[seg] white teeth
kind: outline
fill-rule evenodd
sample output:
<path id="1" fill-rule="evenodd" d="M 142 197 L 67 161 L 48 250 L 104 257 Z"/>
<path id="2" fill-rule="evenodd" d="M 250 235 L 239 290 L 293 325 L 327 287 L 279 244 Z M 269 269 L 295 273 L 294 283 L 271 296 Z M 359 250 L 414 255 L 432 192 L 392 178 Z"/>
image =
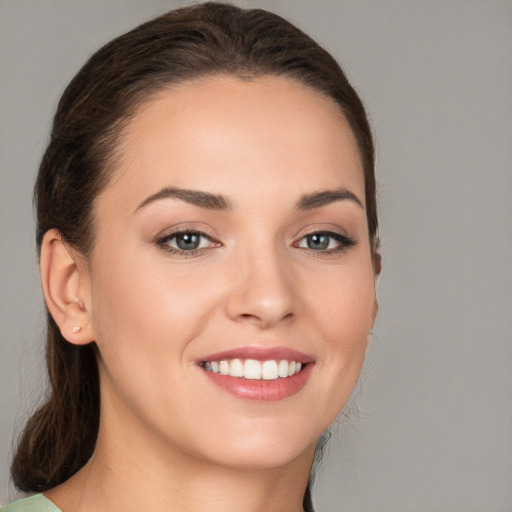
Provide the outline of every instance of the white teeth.
<path id="1" fill-rule="evenodd" d="M 229 366 L 230 366 L 228 361 L 220 361 L 219 366 L 219 373 L 222 375 L 228 375 L 229 373 Z"/>
<path id="2" fill-rule="evenodd" d="M 288 372 L 289 364 L 287 360 L 282 360 L 279 362 L 278 369 L 278 376 L 282 378 L 288 377 Z"/>
<path id="3" fill-rule="evenodd" d="M 230 362 L 229 367 L 229 375 L 235 377 L 243 377 L 244 375 L 244 366 L 240 359 L 235 359 Z"/>
<path id="4" fill-rule="evenodd" d="M 250 359 L 245 360 L 237 359 L 232 360 L 212 361 L 207 361 L 202 364 L 205 370 L 224 375 L 252 380 L 274 380 L 278 378 L 286 378 L 294 375 L 300 372 L 302 365 L 300 362 L 284 360 L 273 360 L 261 361 Z"/>
<path id="5" fill-rule="evenodd" d="M 268 360 L 270 361 L 265 361 L 262 366 L 262 379 L 265 380 L 273 380 L 278 378 L 278 368 L 277 364 L 275 360 Z"/>
<path id="6" fill-rule="evenodd" d="M 244 377 L 247 379 L 261 379 L 262 373 L 262 367 L 260 362 L 255 360 L 249 359 L 245 361 L 244 368 Z"/>

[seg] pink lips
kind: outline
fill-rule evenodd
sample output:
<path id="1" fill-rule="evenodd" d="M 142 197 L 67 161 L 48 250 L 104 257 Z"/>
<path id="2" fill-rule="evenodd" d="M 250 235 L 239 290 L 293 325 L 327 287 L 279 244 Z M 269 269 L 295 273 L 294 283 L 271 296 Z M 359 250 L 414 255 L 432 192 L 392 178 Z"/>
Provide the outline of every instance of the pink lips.
<path id="1" fill-rule="evenodd" d="M 255 347 L 242 347 L 212 354 L 198 361 L 198 365 L 207 361 L 216 361 L 238 359 L 246 360 L 251 359 L 260 361 L 275 360 L 279 361 L 283 359 L 302 363 L 302 370 L 298 373 L 289 377 L 270 380 L 253 380 L 216 373 L 207 370 L 200 366 L 204 374 L 211 382 L 225 391 L 239 398 L 257 401 L 275 401 L 284 399 L 298 393 L 306 384 L 311 374 L 314 364 L 313 358 L 301 352 L 284 347 L 265 348 Z"/>

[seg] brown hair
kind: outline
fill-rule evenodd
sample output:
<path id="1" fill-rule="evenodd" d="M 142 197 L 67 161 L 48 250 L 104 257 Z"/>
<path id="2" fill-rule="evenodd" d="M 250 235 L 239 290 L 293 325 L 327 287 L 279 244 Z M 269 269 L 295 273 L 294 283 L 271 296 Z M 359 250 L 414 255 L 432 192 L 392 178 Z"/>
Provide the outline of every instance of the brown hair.
<path id="1" fill-rule="evenodd" d="M 368 228 L 374 253 L 378 245 L 373 139 L 363 105 L 335 60 L 313 40 L 293 25 L 277 15 L 258 9 L 247 10 L 221 3 L 205 3 L 172 11 L 140 26 L 108 43 L 91 57 L 67 87 L 59 103 L 52 127 L 50 142 L 42 160 L 35 188 L 38 248 L 44 234 L 51 228 L 57 228 L 66 242 L 87 256 L 94 245 L 93 205 L 96 197 L 109 179 L 118 139 L 125 125 L 141 103 L 166 86 L 206 75 L 228 74 L 247 79 L 264 75 L 285 76 L 321 92 L 336 102 L 349 122 L 358 143 L 364 170 Z M 62 483 L 86 463 L 94 450 L 99 424 L 99 382 L 94 343 L 80 348 L 65 341 L 52 317 L 48 313 L 47 360 L 50 382 L 50 392 L 47 400 L 28 422 L 21 437 L 11 469 L 14 484 L 23 491 L 40 492 Z M 305 498 L 305 506 L 310 500 L 309 485 Z"/>

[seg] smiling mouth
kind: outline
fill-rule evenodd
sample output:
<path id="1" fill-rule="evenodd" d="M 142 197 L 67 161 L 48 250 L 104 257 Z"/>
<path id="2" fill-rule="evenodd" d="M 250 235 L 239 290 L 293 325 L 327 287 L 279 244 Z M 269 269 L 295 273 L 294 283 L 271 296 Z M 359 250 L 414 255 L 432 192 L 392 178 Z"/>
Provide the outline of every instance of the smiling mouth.
<path id="1" fill-rule="evenodd" d="M 202 361 L 199 365 L 207 371 L 216 374 L 250 380 L 269 380 L 284 379 L 294 376 L 303 370 L 308 365 L 294 360 L 280 359 L 281 360 L 273 359 L 261 361 L 253 359 L 240 359 L 236 358 L 216 361 Z"/>

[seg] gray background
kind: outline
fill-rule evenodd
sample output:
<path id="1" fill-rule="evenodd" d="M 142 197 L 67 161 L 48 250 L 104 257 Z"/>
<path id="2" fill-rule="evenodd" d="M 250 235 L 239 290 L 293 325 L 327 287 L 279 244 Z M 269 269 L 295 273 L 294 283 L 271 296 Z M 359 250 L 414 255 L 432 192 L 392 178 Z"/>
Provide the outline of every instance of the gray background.
<path id="1" fill-rule="evenodd" d="M 305 1 L 253 0 L 239 4 L 269 8 L 292 20 L 336 54 L 370 110 L 377 141 L 384 270 L 378 286 L 380 310 L 362 382 L 348 413 L 333 427 L 333 436 L 315 487 L 315 501 L 320 512 L 511 511 L 512 507 L 512 2 L 503 0 L 387 0 Z M 51 114 L 62 89 L 90 53 L 116 35 L 153 16 L 187 2 L 158 0 L 0 0 L 0 504 L 15 495 L 7 480 L 12 441 L 31 408 L 44 391 L 42 307 L 35 256 L 31 188 L 47 136 Z"/>

